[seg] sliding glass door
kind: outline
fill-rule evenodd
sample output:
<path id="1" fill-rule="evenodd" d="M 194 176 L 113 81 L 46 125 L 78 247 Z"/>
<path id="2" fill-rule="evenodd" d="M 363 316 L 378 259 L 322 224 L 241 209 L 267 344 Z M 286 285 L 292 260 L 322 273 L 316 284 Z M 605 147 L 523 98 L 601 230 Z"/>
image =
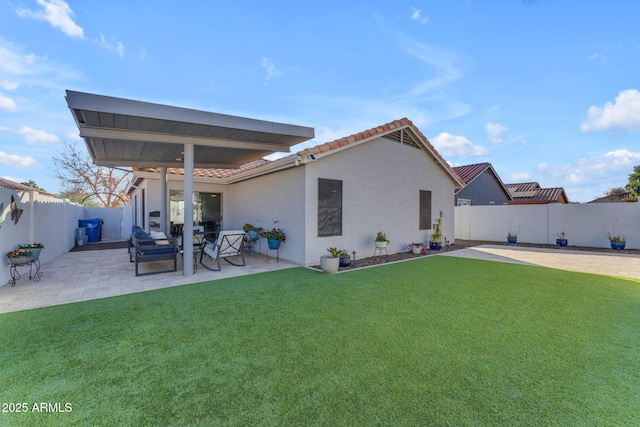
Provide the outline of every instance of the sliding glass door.
<path id="1" fill-rule="evenodd" d="M 222 224 L 222 193 L 217 193 L 193 192 L 194 218 L 194 227 L 199 227 L 206 232 L 220 231 Z M 171 234 L 177 236 L 182 234 L 182 228 L 184 224 L 184 192 L 181 190 L 170 190 L 170 210 Z"/>

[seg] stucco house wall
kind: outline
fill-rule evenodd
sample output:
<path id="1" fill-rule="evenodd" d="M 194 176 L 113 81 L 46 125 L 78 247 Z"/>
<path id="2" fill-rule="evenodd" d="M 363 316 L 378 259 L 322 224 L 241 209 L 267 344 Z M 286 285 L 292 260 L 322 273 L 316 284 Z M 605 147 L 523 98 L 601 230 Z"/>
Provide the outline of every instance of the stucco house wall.
<path id="1" fill-rule="evenodd" d="M 432 230 L 419 230 L 419 190 L 428 190 L 432 192 L 432 224 L 442 210 L 443 222 L 443 235 L 453 241 L 454 183 L 425 151 L 383 138 L 378 138 L 359 145 L 350 146 L 306 165 L 306 222 L 307 250 L 305 263 L 317 263 L 328 247 L 335 247 L 357 252 L 356 258 L 373 255 L 375 234 L 379 231 L 385 232 L 390 241 L 389 248 L 390 253 L 406 250 L 407 245 L 412 242 L 427 242 Z M 343 236 L 318 237 L 318 178 L 343 180 Z"/>
<path id="2" fill-rule="evenodd" d="M 224 200 L 228 216 L 224 228 L 231 229 L 241 229 L 245 222 L 264 229 L 280 228 L 285 231 L 286 242 L 280 246 L 279 253 L 280 258 L 299 264 L 305 264 L 305 222 L 304 217 L 305 203 L 304 166 L 299 166 L 229 185 L 228 196 Z M 267 241 L 260 238 L 254 249 L 258 250 L 263 254 L 267 253 Z M 268 256 L 275 256 L 275 252 L 268 250 Z"/>
<path id="3" fill-rule="evenodd" d="M 509 196 L 505 192 L 503 186 L 498 182 L 493 174 L 487 170 L 478 176 L 470 183 L 458 192 L 455 197 L 455 204 L 458 205 L 458 199 L 465 199 L 470 200 L 471 205 L 490 205 L 492 201 L 496 205 L 501 205 L 506 204 L 509 200 Z"/>

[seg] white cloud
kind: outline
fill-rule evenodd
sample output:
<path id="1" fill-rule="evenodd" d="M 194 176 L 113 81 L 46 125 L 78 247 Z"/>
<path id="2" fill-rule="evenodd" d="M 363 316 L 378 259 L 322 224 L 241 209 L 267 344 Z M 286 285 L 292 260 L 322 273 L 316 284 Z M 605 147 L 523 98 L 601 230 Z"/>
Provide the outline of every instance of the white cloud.
<path id="1" fill-rule="evenodd" d="M 4 89 L 5 90 L 14 90 L 18 88 L 19 87 L 19 83 L 15 81 L 4 80 L 0 82 L 0 88 Z"/>
<path id="2" fill-rule="evenodd" d="M 27 126 L 23 126 L 16 132 L 24 136 L 28 144 L 33 145 L 46 145 L 58 142 L 59 138 L 55 135 L 46 132 L 41 130 L 37 130 Z"/>
<path id="3" fill-rule="evenodd" d="M 94 39 L 94 42 L 99 44 L 103 48 L 109 51 L 115 51 L 121 58 L 124 57 L 125 51 L 125 46 L 113 36 L 109 42 L 101 32 L 99 39 Z"/>
<path id="4" fill-rule="evenodd" d="M 74 13 L 66 2 L 62 0 L 35 0 L 42 8 L 41 10 L 33 11 L 29 9 L 20 7 L 16 9 L 16 13 L 21 17 L 26 17 L 49 22 L 55 28 L 59 29 L 69 36 L 73 37 L 84 38 L 83 29 L 74 22 Z"/>
<path id="5" fill-rule="evenodd" d="M 8 166 L 17 167 L 30 167 L 36 164 L 36 160 L 28 156 L 11 155 L 0 150 L 0 163 Z"/>
<path id="6" fill-rule="evenodd" d="M 441 133 L 431 140 L 434 146 L 443 157 L 461 157 L 463 158 L 483 156 L 488 154 L 488 150 L 484 147 L 480 145 L 473 145 L 470 140 L 463 136 L 452 135 L 446 132 Z"/>
<path id="7" fill-rule="evenodd" d="M 539 163 L 536 165 L 536 169 L 539 171 L 545 171 L 550 167 L 545 163 Z"/>
<path id="8" fill-rule="evenodd" d="M 270 59 L 264 56 L 261 60 L 261 65 L 266 71 L 266 80 L 279 76 L 283 74 L 276 66 L 274 62 Z"/>
<path id="9" fill-rule="evenodd" d="M 422 10 L 418 9 L 415 9 L 411 16 L 411 19 L 420 23 L 421 24 L 426 24 L 428 21 L 428 17 L 422 15 Z"/>
<path id="10" fill-rule="evenodd" d="M 605 130 L 618 129 L 625 131 L 632 131 L 640 129 L 640 92 L 635 89 L 629 89 L 620 92 L 613 103 L 608 102 L 602 107 L 591 106 L 588 110 L 588 117 L 581 125 L 581 132 L 588 132 Z"/>
<path id="11" fill-rule="evenodd" d="M 590 55 L 588 58 L 588 60 L 592 62 L 595 61 L 599 61 L 604 62 L 608 61 L 608 57 L 595 53 L 597 54 Z"/>
<path id="12" fill-rule="evenodd" d="M 503 141 L 504 135 L 507 132 L 508 128 L 500 124 L 496 123 L 489 123 L 486 125 L 487 135 L 487 139 L 494 143 L 499 143 Z"/>
<path id="13" fill-rule="evenodd" d="M 146 50 L 145 51 L 144 47 L 140 47 L 139 51 L 138 52 L 138 56 L 140 60 L 145 60 L 147 55 Z"/>
<path id="14" fill-rule="evenodd" d="M 509 182 L 527 182 L 531 179 L 531 175 L 527 172 L 522 172 L 518 173 L 514 173 L 509 176 Z"/>
<path id="15" fill-rule="evenodd" d="M 0 66 L 0 71 L 8 74 L 17 75 L 22 75 L 33 74 L 34 65 L 39 58 L 35 55 L 31 54 L 26 55 L 17 53 L 9 47 L 6 47 L 1 44 L 8 45 L 1 40 L 0 41 Z"/>
<path id="16" fill-rule="evenodd" d="M 15 102 L 10 98 L 6 96 L 2 93 L 0 91 L 0 110 L 13 111 L 17 111 L 17 106 Z"/>
<path id="17" fill-rule="evenodd" d="M 411 90 L 399 96 L 404 97 L 417 97 L 422 96 L 435 89 L 440 89 L 444 86 L 462 77 L 461 68 L 457 65 L 458 59 L 456 55 L 449 52 L 443 51 L 428 45 L 411 40 L 402 48 L 405 52 L 427 65 L 435 69 L 435 77 L 423 81 L 413 86 Z"/>

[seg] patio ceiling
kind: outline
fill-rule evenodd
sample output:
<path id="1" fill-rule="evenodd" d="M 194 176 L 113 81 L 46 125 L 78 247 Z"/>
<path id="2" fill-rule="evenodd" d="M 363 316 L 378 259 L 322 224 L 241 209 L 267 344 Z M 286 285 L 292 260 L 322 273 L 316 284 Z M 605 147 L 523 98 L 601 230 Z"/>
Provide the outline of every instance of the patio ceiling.
<path id="1" fill-rule="evenodd" d="M 275 152 L 290 152 L 291 146 L 314 138 L 314 128 L 265 121 L 171 106 L 67 90 L 66 100 L 90 155 L 95 164 L 100 166 L 183 167 L 185 143 L 194 146 L 194 167 L 236 169 L 243 165 Z"/>

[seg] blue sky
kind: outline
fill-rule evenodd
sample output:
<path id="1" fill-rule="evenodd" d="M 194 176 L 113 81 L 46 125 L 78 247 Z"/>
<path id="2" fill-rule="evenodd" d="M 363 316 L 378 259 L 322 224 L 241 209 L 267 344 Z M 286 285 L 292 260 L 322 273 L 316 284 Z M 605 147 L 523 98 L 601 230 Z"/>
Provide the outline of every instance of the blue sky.
<path id="1" fill-rule="evenodd" d="M 585 202 L 600 196 L 611 187 L 624 186 L 635 165 L 640 165 L 640 77 L 640 3 L 626 0 L 598 1 L 511 0 L 349 1 L 302 2 L 298 1 L 174 2 L 145 0 L 111 1 L 13 0 L 0 3 L 0 176 L 21 182 L 31 179 L 51 193 L 61 191 L 51 160 L 66 142 L 77 142 L 84 148 L 63 96 L 68 89 L 315 127 L 316 138 L 305 146 L 326 142 L 405 117 L 413 121 L 452 166 L 490 161 L 505 183 L 537 181 L 544 187 L 564 187 L 571 201 Z"/>

